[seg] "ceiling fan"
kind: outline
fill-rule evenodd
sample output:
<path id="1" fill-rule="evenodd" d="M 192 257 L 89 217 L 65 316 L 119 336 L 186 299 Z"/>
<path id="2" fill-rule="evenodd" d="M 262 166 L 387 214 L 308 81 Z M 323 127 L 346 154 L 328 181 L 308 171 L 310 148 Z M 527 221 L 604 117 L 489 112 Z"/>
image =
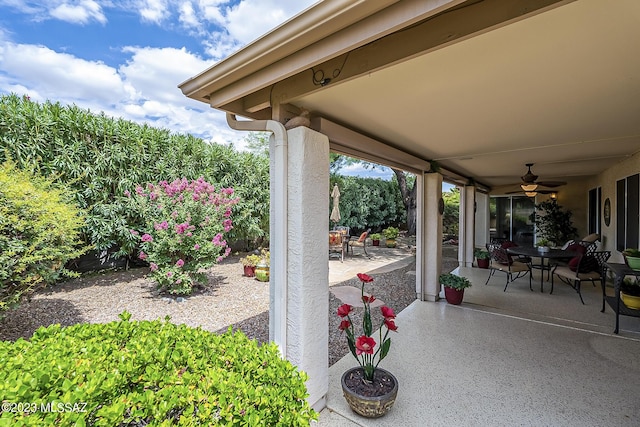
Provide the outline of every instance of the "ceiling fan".
<path id="1" fill-rule="evenodd" d="M 531 172 L 531 167 L 535 164 L 531 163 L 527 163 L 526 165 L 528 169 L 526 174 L 521 177 L 522 182 L 520 186 L 522 190 L 527 196 L 532 197 L 539 193 L 542 194 L 550 194 L 555 193 L 555 190 L 541 189 L 540 186 L 550 188 L 555 188 L 566 184 L 566 182 L 560 181 L 537 181 L 539 175 L 536 175 Z M 513 193 L 517 193 L 521 191 L 510 192 Z"/>

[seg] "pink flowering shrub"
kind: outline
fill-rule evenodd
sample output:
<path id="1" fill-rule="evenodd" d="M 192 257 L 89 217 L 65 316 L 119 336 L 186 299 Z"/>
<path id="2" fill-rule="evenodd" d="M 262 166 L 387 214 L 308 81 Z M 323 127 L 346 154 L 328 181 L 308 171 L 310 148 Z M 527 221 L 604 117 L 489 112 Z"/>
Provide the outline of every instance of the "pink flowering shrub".
<path id="1" fill-rule="evenodd" d="M 195 286 L 206 283 L 204 270 L 219 262 L 229 254 L 230 250 L 224 237 L 225 233 L 233 228 L 231 216 L 233 206 L 238 203 L 238 199 L 233 197 L 233 188 L 224 188 L 217 190 L 202 178 L 190 182 L 184 178 L 170 183 L 163 181 L 157 184 L 147 184 L 145 188 L 137 186 L 134 191 L 125 195 L 130 208 L 143 218 L 142 229 L 130 229 L 130 235 L 139 248 L 138 258 L 149 263 L 150 275 L 157 283 L 160 289 L 175 294 L 190 294 Z"/>

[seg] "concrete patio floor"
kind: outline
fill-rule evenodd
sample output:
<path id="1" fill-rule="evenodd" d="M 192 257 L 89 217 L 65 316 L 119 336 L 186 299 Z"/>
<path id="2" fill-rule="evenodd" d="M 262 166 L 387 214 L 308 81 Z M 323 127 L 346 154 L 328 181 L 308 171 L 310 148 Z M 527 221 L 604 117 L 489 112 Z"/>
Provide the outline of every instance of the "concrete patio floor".
<path id="1" fill-rule="evenodd" d="M 595 426 L 640 426 L 640 318 L 620 317 L 620 335 L 613 334 L 615 316 L 609 306 L 601 313 L 601 288 L 583 284 L 584 306 L 574 290 L 566 285 L 556 283 L 553 296 L 549 294 L 550 283 L 545 282 L 545 292 L 540 292 L 539 271 L 534 271 L 533 291 L 529 290 L 528 279 L 517 279 L 504 293 L 504 276 L 497 273 L 485 287 L 488 271 L 475 268 L 459 268 L 456 272 L 470 279 L 474 285 L 466 291 L 462 306 L 451 306 L 443 300 L 435 303 L 415 301 L 397 316 L 398 334 L 394 336 L 390 353 L 380 366 L 392 372 L 400 382 L 396 404 L 384 418 L 366 419 L 352 412 L 341 394 L 340 381 L 342 373 L 357 364 L 350 354 L 331 366 L 327 408 L 321 412 L 318 426 Z M 407 280 L 415 280 L 415 276 L 407 274 Z"/>

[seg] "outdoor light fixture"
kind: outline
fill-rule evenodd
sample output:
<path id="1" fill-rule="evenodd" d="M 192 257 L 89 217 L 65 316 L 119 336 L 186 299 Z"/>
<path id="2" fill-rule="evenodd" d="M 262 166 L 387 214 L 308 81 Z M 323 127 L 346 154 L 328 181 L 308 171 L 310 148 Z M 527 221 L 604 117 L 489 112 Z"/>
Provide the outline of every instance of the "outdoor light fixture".
<path id="1" fill-rule="evenodd" d="M 536 184 L 521 184 L 521 187 L 523 191 L 528 192 L 535 192 L 535 191 L 538 187 L 538 185 Z"/>
<path id="2" fill-rule="evenodd" d="M 527 191 L 525 192 L 526 196 L 534 198 L 537 194 L 537 192 L 533 191 Z"/>

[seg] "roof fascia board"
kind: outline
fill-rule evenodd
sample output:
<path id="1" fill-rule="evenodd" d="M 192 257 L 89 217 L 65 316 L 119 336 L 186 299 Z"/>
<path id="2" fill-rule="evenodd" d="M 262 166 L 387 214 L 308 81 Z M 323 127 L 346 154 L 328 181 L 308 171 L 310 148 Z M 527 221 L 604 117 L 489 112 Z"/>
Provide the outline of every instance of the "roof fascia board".
<path id="1" fill-rule="evenodd" d="M 307 46 L 365 17 L 399 1 L 399 0 L 325 0 L 319 2 L 282 24 L 227 58 L 215 64 L 208 69 L 182 83 L 178 86 L 187 97 L 204 101 L 208 93 L 212 92 L 271 64 L 299 50 L 301 46 Z"/>

